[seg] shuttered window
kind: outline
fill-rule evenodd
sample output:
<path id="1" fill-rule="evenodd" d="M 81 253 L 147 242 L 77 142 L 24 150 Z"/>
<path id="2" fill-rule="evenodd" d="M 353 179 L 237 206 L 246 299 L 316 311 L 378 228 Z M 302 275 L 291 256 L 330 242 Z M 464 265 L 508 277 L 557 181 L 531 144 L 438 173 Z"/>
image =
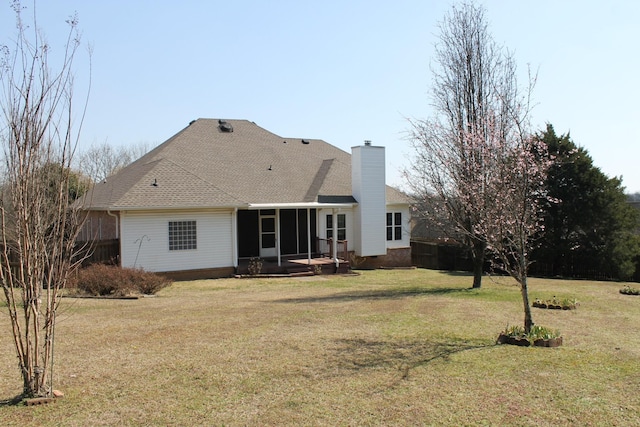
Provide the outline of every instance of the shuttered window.
<path id="1" fill-rule="evenodd" d="M 386 240 L 390 241 L 393 240 L 402 240 L 402 212 L 388 212 L 386 215 Z"/>

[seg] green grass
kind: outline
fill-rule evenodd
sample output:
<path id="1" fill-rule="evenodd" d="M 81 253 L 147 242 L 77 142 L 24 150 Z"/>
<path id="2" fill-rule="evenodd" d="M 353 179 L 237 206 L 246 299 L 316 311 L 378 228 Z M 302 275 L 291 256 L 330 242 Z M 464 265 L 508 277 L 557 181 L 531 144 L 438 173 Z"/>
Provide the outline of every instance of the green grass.
<path id="1" fill-rule="evenodd" d="M 470 276 L 425 270 L 364 271 L 360 276 L 330 276 L 283 279 L 230 279 L 176 283 L 153 298 L 126 300 L 64 299 L 58 319 L 54 387 L 65 392 L 65 398 L 39 408 L 0 404 L 0 424 L 9 426 L 46 425 L 256 425 L 640 425 L 640 333 L 640 299 L 619 294 L 620 283 L 531 279 L 530 297 L 576 297 L 581 304 L 577 310 L 533 310 L 535 323 L 562 331 L 565 345 L 556 349 L 495 345 L 495 339 L 505 325 L 523 323 L 522 304 L 517 286 L 508 278 L 485 279 L 481 290 L 470 290 Z M 0 319 L 0 397 L 8 400 L 19 393 L 21 386 L 5 314 Z"/>

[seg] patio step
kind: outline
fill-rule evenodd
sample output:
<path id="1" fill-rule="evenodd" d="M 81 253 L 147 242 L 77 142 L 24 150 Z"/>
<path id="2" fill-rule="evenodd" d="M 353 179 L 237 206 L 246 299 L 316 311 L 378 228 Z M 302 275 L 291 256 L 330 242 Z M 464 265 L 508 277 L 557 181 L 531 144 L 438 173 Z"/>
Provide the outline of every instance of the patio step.
<path id="1" fill-rule="evenodd" d="M 278 266 L 276 261 L 272 260 L 265 260 L 262 266 L 261 275 L 268 275 L 272 274 L 285 275 L 292 275 L 331 274 L 339 273 L 342 274 L 350 272 L 350 262 L 341 260 L 337 269 L 333 262 L 327 259 L 323 259 L 324 262 L 317 262 L 317 259 L 310 265 L 305 262 L 301 264 L 300 260 L 297 261 L 283 260 L 282 265 Z M 246 260 L 242 261 L 235 272 L 239 275 L 249 275 L 248 262 Z"/>
<path id="2" fill-rule="evenodd" d="M 313 272 L 309 266 L 297 266 L 293 267 L 288 267 L 287 269 L 287 273 L 292 274 L 306 273 L 310 273 L 313 274 Z"/>
<path id="3" fill-rule="evenodd" d="M 341 261 L 337 269 L 336 274 L 346 274 L 351 272 L 350 265 L 351 264 L 347 261 Z"/>

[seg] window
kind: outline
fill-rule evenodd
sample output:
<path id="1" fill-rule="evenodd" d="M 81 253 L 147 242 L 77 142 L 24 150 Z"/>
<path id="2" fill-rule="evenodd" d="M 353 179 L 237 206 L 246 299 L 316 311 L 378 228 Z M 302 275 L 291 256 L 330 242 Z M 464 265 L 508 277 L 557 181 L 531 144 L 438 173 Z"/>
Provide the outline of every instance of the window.
<path id="1" fill-rule="evenodd" d="M 386 240 L 390 241 L 393 240 L 402 240 L 402 212 L 396 212 L 394 213 L 386 213 Z"/>
<path id="2" fill-rule="evenodd" d="M 346 214 L 337 214 L 337 240 L 346 240 Z M 326 217 L 327 230 L 326 231 L 326 238 L 329 239 L 333 237 L 333 214 L 327 214 Z"/>
<path id="3" fill-rule="evenodd" d="M 168 223 L 169 245 L 169 251 L 184 250 L 192 250 L 197 249 L 196 224 L 196 221 L 171 221 Z"/>

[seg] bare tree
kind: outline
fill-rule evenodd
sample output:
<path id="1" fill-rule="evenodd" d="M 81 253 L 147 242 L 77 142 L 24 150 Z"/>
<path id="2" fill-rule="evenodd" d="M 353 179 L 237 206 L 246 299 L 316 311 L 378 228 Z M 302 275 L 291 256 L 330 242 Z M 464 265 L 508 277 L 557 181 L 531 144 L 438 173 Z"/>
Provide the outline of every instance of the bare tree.
<path id="1" fill-rule="evenodd" d="M 78 167 L 85 175 L 89 177 L 95 182 L 99 182 L 131 163 L 143 155 L 148 151 L 148 147 L 146 143 L 128 146 L 122 146 L 115 148 L 106 141 L 100 144 L 92 144 L 87 150 L 80 153 L 78 157 Z"/>
<path id="2" fill-rule="evenodd" d="M 0 78 L 2 89 L 0 104 L 3 121 L 0 131 L 6 174 L 0 209 L 1 230 L 0 277 L 10 319 L 11 331 L 23 381 L 23 397 L 51 395 L 52 389 L 56 313 L 67 278 L 80 260 L 75 248 L 75 239 L 81 227 L 81 215 L 71 207 L 73 176 L 71 165 L 78 134 L 84 112 L 80 109 L 80 117 L 76 117 L 72 108 L 74 82 L 72 68 L 79 44 L 76 16 L 69 18 L 69 34 L 55 72 L 49 58 L 52 51 L 35 24 L 35 11 L 31 29 L 22 20 L 23 7 L 18 0 L 11 4 L 16 14 L 17 30 L 15 42 L 10 46 L 2 46 Z"/>
<path id="3" fill-rule="evenodd" d="M 414 149 L 415 156 L 405 174 L 409 186 L 423 208 L 418 212 L 433 224 L 444 223 L 449 225 L 449 233 L 470 248 L 473 260 L 473 288 L 480 287 L 485 263 L 486 241 L 476 230 L 476 225 L 486 217 L 486 209 L 496 199 L 484 182 L 490 167 L 482 154 L 482 146 L 468 147 L 470 133 L 488 142 L 489 127 L 503 137 L 515 127 L 514 116 L 519 98 L 515 63 L 511 54 L 496 43 L 490 35 L 484 9 L 465 2 L 460 6 L 453 6 L 440 25 L 440 38 L 436 45 L 432 95 L 434 117 L 424 120 L 411 120 L 410 138 Z"/>

